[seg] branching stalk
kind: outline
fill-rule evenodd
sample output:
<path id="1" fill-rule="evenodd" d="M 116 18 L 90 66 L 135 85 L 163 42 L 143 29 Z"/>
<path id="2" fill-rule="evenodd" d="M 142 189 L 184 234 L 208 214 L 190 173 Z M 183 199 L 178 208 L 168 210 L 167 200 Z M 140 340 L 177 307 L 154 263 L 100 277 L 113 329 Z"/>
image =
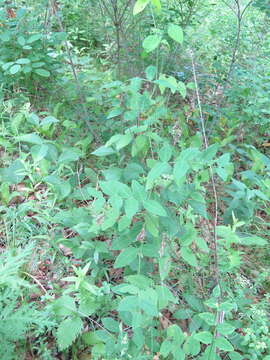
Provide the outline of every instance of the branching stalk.
<path id="1" fill-rule="evenodd" d="M 235 64 L 237 59 L 237 53 L 239 48 L 240 42 L 240 37 L 242 29 L 242 21 L 245 13 L 249 6 L 252 4 L 253 0 L 251 0 L 245 5 L 243 9 L 241 9 L 241 5 L 240 0 L 234 0 L 236 7 L 236 9 L 231 6 L 230 4 L 223 0 L 223 1 L 235 14 L 237 18 L 237 33 L 234 46 L 233 48 L 231 60 L 228 72 L 226 78 L 226 84 L 230 78 Z"/>

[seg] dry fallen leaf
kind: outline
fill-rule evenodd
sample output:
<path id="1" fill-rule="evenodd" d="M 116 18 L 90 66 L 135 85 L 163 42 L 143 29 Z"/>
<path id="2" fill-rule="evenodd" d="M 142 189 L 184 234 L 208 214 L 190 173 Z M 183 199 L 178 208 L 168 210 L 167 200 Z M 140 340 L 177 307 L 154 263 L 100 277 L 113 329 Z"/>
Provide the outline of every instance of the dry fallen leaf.
<path id="1" fill-rule="evenodd" d="M 71 249 L 67 247 L 62 244 L 59 244 L 59 248 L 62 252 L 64 256 L 71 256 L 72 254 L 72 253 Z"/>
<path id="2" fill-rule="evenodd" d="M 161 325 L 163 329 L 167 329 L 169 326 L 170 324 L 171 326 L 171 322 L 167 317 L 163 316 L 159 319 L 161 324 Z"/>

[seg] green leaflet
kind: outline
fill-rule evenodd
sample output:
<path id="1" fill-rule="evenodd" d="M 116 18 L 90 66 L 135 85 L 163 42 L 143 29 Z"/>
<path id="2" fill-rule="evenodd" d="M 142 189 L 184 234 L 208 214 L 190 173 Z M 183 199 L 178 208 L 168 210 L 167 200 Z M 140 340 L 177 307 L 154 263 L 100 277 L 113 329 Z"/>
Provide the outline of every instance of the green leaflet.
<path id="1" fill-rule="evenodd" d="M 133 11 L 133 15 L 136 15 L 143 11 L 150 1 L 151 0 L 137 0 L 134 6 Z"/>
<path id="2" fill-rule="evenodd" d="M 169 24 L 168 29 L 168 35 L 175 41 L 180 44 L 182 44 L 183 40 L 183 32 L 181 27 L 177 25 L 173 24 Z"/>
<path id="3" fill-rule="evenodd" d="M 143 47 L 146 51 L 147 52 L 151 52 L 156 49 L 159 45 L 162 39 L 161 36 L 156 34 L 157 35 L 150 35 L 145 38 L 143 42 Z"/>
<path id="4" fill-rule="evenodd" d="M 73 318 L 69 318 L 61 322 L 57 330 L 57 343 L 59 347 L 60 351 L 62 351 L 69 347 L 75 340 L 81 332 L 83 327 L 83 323 L 81 319 L 79 317 L 75 317 Z"/>
<path id="5" fill-rule="evenodd" d="M 181 248 L 181 255 L 184 260 L 190 265 L 194 267 L 197 267 L 198 265 L 196 257 L 190 248 L 186 246 L 185 246 Z"/>
<path id="6" fill-rule="evenodd" d="M 129 247 L 129 248 L 124 249 L 117 257 L 114 264 L 114 268 L 120 268 L 130 264 L 137 256 L 139 251 L 139 249 L 133 247 Z"/>
<path id="7" fill-rule="evenodd" d="M 146 210 L 152 214 L 160 216 L 167 216 L 167 214 L 165 210 L 162 205 L 158 202 L 154 200 L 148 200 L 144 201 L 143 205 Z"/>
<path id="8" fill-rule="evenodd" d="M 234 351 L 234 347 L 232 345 L 228 340 L 223 337 L 217 337 L 215 340 L 215 344 L 220 350 L 227 351 L 229 352 Z"/>
<path id="9" fill-rule="evenodd" d="M 204 344 L 210 344 L 213 340 L 213 336 L 210 332 L 206 331 L 201 331 L 203 332 L 198 332 L 198 333 L 194 335 L 194 338 Z"/>

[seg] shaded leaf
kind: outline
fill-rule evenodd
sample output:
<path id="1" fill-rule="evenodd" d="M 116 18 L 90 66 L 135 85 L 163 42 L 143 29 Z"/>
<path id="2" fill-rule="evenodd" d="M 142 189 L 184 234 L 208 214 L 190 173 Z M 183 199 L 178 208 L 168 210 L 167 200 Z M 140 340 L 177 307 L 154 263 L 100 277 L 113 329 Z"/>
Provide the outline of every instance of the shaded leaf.
<path id="1" fill-rule="evenodd" d="M 213 340 L 213 336 L 210 332 L 206 331 L 201 331 L 203 332 L 200 332 L 194 335 L 194 338 L 204 344 L 210 344 Z"/>
<path id="2" fill-rule="evenodd" d="M 168 35 L 175 41 L 180 44 L 182 44 L 183 40 L 183 32 L 181 27 L 177 25 L 173 24 L 169 24 L 168 29 Z"/>
<path id="3" fill-rule="evenodd" d="M 145 209 L 151 213 L 155 215 L 162 216 L 167 216 L 167 214 L 165 210 L 162 205 L 158 202 L 154 200 L 145 200 L 143 204 Z"/>
<path id="4" fill-rule="evenodd" d="M 44 69 L 40 68 L 36 69 L 34 69 L 34 72 L 38 75 L 42 77 L 48 77 L 50 76 L 50 72 Z"/>
<path id="5" fill-rule="evenodd" d="M 79 317 L 74 317 L 76 318 L 69 318 L 61 322 L 57 330 L 57 343 L 61 351 L 65 350 L 67 348 L 72 345 L 72 344 L 75 340 L 82 330 L 83 326 L 83 322 L 82 321 Z"/>
<path id="6" fill-rule="evenodd" d="M 150 35 L 146 37 L 143 42 L 143 47 L 146 51 L 147 52 L 151 52 L 156 49 L 159 45 L 161 41 L 161 36 L 159 35 Z"/>
<path id="7" fill-rule="evenodd" d="M 114 264 L 114 268 L 120 268 L 130 264 L 133 260 L 137 257 L 139 249 L 132 247 L 130 247 L 125 249 L 118 255 Z"/>

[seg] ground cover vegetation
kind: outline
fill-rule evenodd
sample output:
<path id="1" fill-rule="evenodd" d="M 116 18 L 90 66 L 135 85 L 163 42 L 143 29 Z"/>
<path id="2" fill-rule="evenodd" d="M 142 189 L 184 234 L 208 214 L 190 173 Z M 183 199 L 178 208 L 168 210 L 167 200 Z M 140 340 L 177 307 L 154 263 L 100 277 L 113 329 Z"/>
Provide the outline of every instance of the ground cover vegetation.
<path id="1" fill-rule="evenodd" d="M 0 0 L 0 117 L 0 318 L 0 360 L 34 359 L 115 360 L 125 359 L 144 360 L 270 360 L 270 262 L 269 257 L 270 199 L 270 119 L 269 92 L 270 86 L 269 41 L 270 9 L 268 0 L 58 0 Z"/>

